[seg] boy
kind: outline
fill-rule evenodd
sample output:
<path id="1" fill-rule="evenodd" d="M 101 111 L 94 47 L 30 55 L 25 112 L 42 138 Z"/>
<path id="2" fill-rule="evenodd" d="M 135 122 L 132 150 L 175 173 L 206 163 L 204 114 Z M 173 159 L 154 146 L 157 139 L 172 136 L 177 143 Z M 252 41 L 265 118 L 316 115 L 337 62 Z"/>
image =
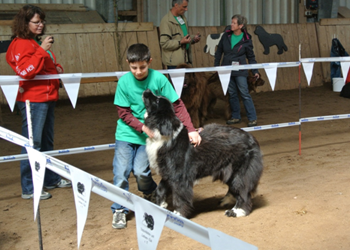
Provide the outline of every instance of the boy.
<path id="1" fill-rule="evenodd" d="M 152 136 L 152 132 L 143 124 L 144 120 L 145 107 L 142 98 L 142 92 L 149 88 L 153 93 L 166 97 L 173 103 L 176 114 L 183 123 L 189 132 L 189 139 L 195 146 L 199 145 L 201 138 L 191 123 L 190 117 L 183 103 L 166 77 L 157 71 L 148 68 L 152 60 L 150 52 L 147 46 L 143 44 L 134 44 L 129 47 L 127 53 L 127 60 L 131 72 L 124 75 L 119 79 L 114 101 L 117 108 L 119 119 L 117 123 L 116 135 L 115 152 L 113 163 L 113 174 L 114 172 L 113 184 L 128 191 L 129 187 L 128 179 L 132 171 L 137 181 L 139 191 L 143 192 L 144 198 L 149 199 L 157 186 L 152 178 L 147 155 L 145 150 L 146 138 Z M 121 229 L 126 227 L 126 215 L 129 211 L 129 209 L 118 204 L 114 203 L 111 207 L 113 214 L 112 228 Z"/>

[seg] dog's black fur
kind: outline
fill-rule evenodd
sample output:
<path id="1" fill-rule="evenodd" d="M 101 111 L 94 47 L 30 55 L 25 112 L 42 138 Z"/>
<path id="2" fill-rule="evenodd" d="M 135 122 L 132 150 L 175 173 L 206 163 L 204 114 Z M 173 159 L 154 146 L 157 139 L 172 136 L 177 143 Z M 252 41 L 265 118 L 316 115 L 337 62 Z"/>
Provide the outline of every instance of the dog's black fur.
<path id="1" fill-rule="evenodd" d="M 182 216 L 188 217 L 192 209 L 193 187 L 195 181 L 207 176 L 213 176 L 213 181 L 219 180 L 228 185 L 228 192 L 225 198 L 234 196 L 237 202 L 232 209 L 225 212 L 227 216 L 237 217 L 249 215 L 252 209 L 251 193 L 255 192 L 263 170 L 262 156 L 258 142 L 252 135 L 238 128 L 230 126 L 215 124 L 206 125 L 201 133 L 202 141 L 200 145 L 196 147 L 190 144 L 187 130 L 176 116 L 171 102 L 164 97 L 154 95 L 149 89 L 143 93 L 143 99 L 146 108 L 145 125 L 152 130 L 154 134 L 153 138 L 147 138 L 146 149 L 149 159 L 151 168 L 156 170 L 162 178 L 156 190 L 155 200 L 157 204 L 166 207 L 166 196 L 172 193 L 174 210 Z M 226 198 L 221 203 L 227 203 Z"/>

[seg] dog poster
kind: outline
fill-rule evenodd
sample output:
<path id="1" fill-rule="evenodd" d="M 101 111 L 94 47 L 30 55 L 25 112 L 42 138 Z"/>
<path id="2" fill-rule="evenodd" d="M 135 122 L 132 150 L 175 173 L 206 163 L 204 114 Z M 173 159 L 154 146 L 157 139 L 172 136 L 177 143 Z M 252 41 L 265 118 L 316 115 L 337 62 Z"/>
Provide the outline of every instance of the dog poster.
<path id="1" fill-rule="evenodd" d="M 147 201 L 133 194 L 132 199 L 135 207 L 135 211 L 136 225 L 137 231 L 138 245 L 140 250 L 156 250 L 159 240 L 161 234 L 167 217 L 166 211 Z"/>
<path id="2" fill-rule="evenodd" d="M 36 221 L 36 217 L 43 185 L 46 167 L 46 159 L 45 155 L 29 146 L 26 148 L 28 155 L 29 160 L 31 167 L 32 173 L 33 189 L 34 187 L 33 196 L 34 218 Z"/>
<path id="3" fill-rule="evenodd" d="M 71 166 L 69 167 L 72 179 L 72 185 L 77 216 L 77 244 L 79 248 L 81 240 L 82 235 L 85 225 L 88 213 L 89 204 L 92 185 L 91 176 L 87 173 L 77 168 Z"/>

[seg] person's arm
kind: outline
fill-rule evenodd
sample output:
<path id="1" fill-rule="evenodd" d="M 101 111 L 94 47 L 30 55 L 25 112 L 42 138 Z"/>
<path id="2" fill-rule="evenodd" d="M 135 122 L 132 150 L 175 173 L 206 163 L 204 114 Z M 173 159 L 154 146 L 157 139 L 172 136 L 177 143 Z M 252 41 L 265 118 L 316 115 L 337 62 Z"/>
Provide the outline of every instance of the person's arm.
<path id="1" fill-rule="evenodd" d="M 121 107 L 117 105 L 117 110 L 119 118 L 123 120 L 126 124 L 133 128 L 137 131 L 141 133 L 143 132 L 142 128 L 144 124 L 137 119 L 132 113 L 131 108 L 127 107 Z"/>
<path id="2" fill-rule="evenodd" d="M 182 100 L 180 99 L 179 99 L 173 103 L 174 110 L 176 115 L 184 125 L 187 129 L 189 133 L 190 132 L 196 131 L 196 130 L 193 125 L 189 114 Z"/>
<path id="3" fill-rule="evenodd" d="M 179 49 L 182 45 L 181 43 L 181 39 L 179 40 L 172 39 L 173 35 L 170 26 L 171 24 L 166 20 L 168 20 L 166 17 L 162 19 L 162 20 L 159 27 L 160 35 L 160 46 L 165 50 L 169 50 L 171 51 Z M 180 37 L 182 38 L 182 34 Z"/>
<path id="4" fill-rule="evenodd" d="M 184 104 L 181 99 L 179 99 L 173 103 L 174 110 L 176 115 L 184 125 L 187 128 L 190 142 L 196 146 L 197 146 L 200 144 L 201 140 L 201 138 L 199 134 L 194 127 L 191 121 L 190 115 L 189 114 Z"/>
<path id="5" fill-rule="evenodd" d="M 31 40 L 22 40 L 17 40 L 12 49 L 6 57 L 8 61 L 12 62 L 10 64 L 18 75 L 25 79 L 31 79 L 35 77 L 44 67 L 45 59 L 51 57 L 45 50 L 40 47 L 34 49 Z"/>
<path id="6" fill-rule="evenodd" d="M 54 64 L 56 68 L 57 72 L 57 73 L 62 74 L 60 73 L 64 73 L 64 72 L 63 68 L 60 64 L 56 63 L 56 58 L 53 52 L 50 50 L 54 58 Z"/>

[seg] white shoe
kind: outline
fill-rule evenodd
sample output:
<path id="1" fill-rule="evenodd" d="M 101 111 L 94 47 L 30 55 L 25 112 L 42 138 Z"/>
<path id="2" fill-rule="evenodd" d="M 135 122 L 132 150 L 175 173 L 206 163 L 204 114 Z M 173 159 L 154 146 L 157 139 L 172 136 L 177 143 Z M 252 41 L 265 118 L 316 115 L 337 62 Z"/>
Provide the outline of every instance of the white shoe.
<path id="1" fill-rule="evenodd" d="M 45 200 L 50 198 L 53 196 L 49 193 L 44 191 L 43 190 L 40 196 L 40 199 L 43 200 Z M 33 198 L 33 194 L 24 194 L 22 193 L 21 197 L 24 199 L 31 199 Z"/>
<path id="2" fill-rule="evenodd" d="M 121 210 L 115 210 L 115 212 L 113 214 L 112 227 L 116 229 L 122 229 L 126 228 L 127 224 L 126 223 L 126 215 L 123 211 L 123 209 Z"/>
<path id="3" fill-rule="evenodd" d="M 59 181 L 56 185 L 50 186 L 43 186 L 47 189 L 49 189 L 60 188 L 71 187 L 72 185 L 71 181 L 63 179 L 60 180 L 62 181 Z"/>

